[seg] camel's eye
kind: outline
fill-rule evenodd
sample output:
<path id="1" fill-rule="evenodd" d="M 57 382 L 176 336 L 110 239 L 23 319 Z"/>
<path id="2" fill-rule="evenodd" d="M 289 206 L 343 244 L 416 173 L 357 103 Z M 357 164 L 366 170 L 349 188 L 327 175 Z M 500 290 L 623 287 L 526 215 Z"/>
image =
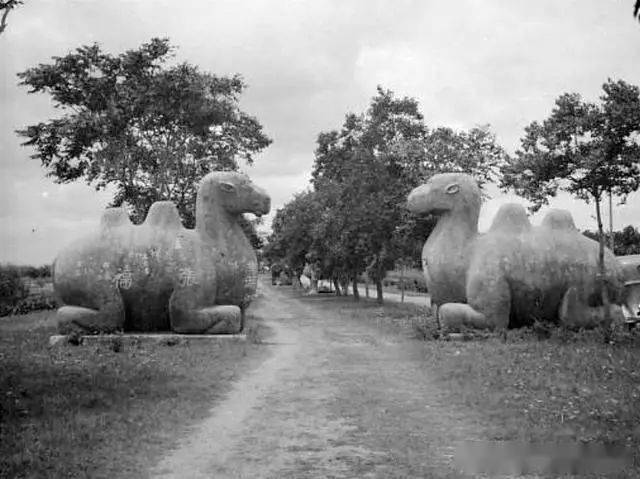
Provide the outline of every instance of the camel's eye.
<path id="1" fill-rule="evenodd" d="M 220 183 L 220 184 L 222 191 L 227 192 L 233 192 L 235 191 L 235 187 L 233 184 L 226 182 L 225 182 Z"/>
<path id="2" fill-rule="evenodd" d="M 446 186 L 445 191 L 448 194 L 457 194 L 460 188 L 458 184 L 457 183 L 453 183 Z"/>

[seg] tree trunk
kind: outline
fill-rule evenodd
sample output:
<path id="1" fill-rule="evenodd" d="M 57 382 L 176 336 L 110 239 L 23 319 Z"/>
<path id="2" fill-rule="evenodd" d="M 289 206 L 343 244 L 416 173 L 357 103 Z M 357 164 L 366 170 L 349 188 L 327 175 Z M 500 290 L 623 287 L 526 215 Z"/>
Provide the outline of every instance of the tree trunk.
<path id="1" fill-rule="evenodd" d="M 375 282 L 376 286 L 377 298 L 376 298 L 378 303 L 381 304 L 383 303 L 383 289 L 382 280 L 380 279 L 376 279 Z"/>
<path id="2" fill-rule="evenodd" d="M 343 277 L 341 281 L 341 283 L 342 291 L 344 296 L 349 296 L 349 281 L 348 277 Z"/>
<path id="3" fill-rule="evenodd" d="M 5 7 L 5 9 L 2 15 L 0 22 L 0 34 L 4 31 L 7 25 L 6 19 L 7 19 L 9 12 L 12 8 L 10 7 Z"/>
<path id="4" fill-rule="evenodd" d="M 357 280 L 358 278 L 357 273 L 353 275 L 352 283 L 353 291 L 354 301 L 359 301 L 360 299 Z"/>
<path id="5" fill-rule="evenodd" d="M 613 219 L 612 196 L 612 192 L 610 189 L 608 193 L 609 199 L 609 224 L 610 244 L 610 248 L 612 252 L 615 252 L 614 234 L 613 231 Z"/>
<path id="6" fill-rule="evenodd" d="M 401 302 L 404 303 L 405 289 L 405 279 L 404 281 L 405 275 L 405 268 L 404 263 L 401 267 L 401 275 L 400 279 L 401 285 Z"/>
<path id="7" fill-rule="evenodd" d="M 595 197 L 596 214 L 599 237 L 599 251 L 598 258 L 599 274 L 598 283 L 600 290 L 604 311 L 604 322 L 608 332 L 610 329 L 610 325 L 611 321 L 609 304 L 608 287 L 606 277 L 606 270 L 604 258 L 605 248 L 605 242 L 600 205 L 600 197 Z M 608 334 L 606 338 L 608 342 Z"/>
<path id="8" fill-rule="evenodd" d="M 342 296 L 342 293 L 340 288 L 339 281 L 338 282 L 337 278 L 333 278 L 332 283 L 333 281 L 334 289 L 335 287 L 336 296 Z"/>
<path id="9" fill-rule="evenodd" d="M 365 292 L 366 298 L 368 298 L 370 297 L 369 290 L 369 282 L 368 277 L 366 277 L 365 282 Z"/>

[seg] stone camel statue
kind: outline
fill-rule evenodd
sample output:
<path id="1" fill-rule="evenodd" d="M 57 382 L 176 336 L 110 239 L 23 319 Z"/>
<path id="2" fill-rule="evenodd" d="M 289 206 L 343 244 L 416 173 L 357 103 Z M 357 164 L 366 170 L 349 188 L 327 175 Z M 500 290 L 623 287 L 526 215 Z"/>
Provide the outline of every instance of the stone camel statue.
<path id="1" fill-rule="evenodd" d="M 425 184 L 414 189 L 408 197 L 408 209 L 416 214 L 435 214 L 440 217 L 433 231 L 425 242 L 422 255 L 424 273 L 432 302 L 438 306 L 441 328 L 452 332 L 464 327 L 501 330 L 533 324 L 536 320 L 563 324 L 570 328 L 591 327 L 601 323 L 604 316 L 601 294 L 597 285 L 599 243 L 585 237 L 576 229 L 571 214 L 565 210 L 553 210 L 548 213 L 539 227 L 531 226 L 524 207 L 513 203 L 503 205 L 498 211 L 488 232 L 480 235 L 477 228 L 481 201 L 481 192 L 476 181 L 466 173 L 436 174 Z M 623 286 L 622 271 L 614 255 L 606 249 L 605 260 L 611 317 L 619 317 L 622 311 L 616 303 L 620 300 Z"/>
<path id="2" fill-rule="evenodd" d="M 63 306 L 57 310 L 58 330 L 64 334 L 74 331 L 85 333 L 104 333 L 116 331 L 173 331 L 179 333 L 238 333 L 244 326 L 245 311 L 256 291 L 257 279 L 257 256 L 237 220 L 242 213 L 267 214 L 270 208 L 270 199 L 264 191 L 253 184 L 247 176 L 236 172 L 215 172 L 204 176 L 197 193 L 195 230 L 183 228 L 175 205 L 167 200 L 152 204 L 143 225 L 132 225 L 124 208 L 109 208 L 104 212 L 99 230 L 71 244 L 60 253 L 53 264 L 54 289 Z"/>

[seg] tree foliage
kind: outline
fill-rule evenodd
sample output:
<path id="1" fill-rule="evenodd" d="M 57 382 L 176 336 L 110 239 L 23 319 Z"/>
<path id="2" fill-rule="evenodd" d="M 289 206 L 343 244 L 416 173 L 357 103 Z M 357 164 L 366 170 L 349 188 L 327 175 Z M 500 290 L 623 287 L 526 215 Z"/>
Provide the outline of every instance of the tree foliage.
<path id="1" fill-rule="evenodd" d="M 614 254 L 618 255 L 623 255 L 640 254 L 640 231 L 631 225 L 628 225 L 620 231 L 614 231 L 613 234 Z M 598 241 L 599 239 L 599 235 L 597 231 L 584 230 L 583 234 L 592 239 Z M 607 242 L 610 240 L 607 236 Z"/>
<path id="2" fill-rule="evenodd" d="M 195 197 L 198 180 L 212 170 L 237 170 L 241 159 L 251 164 L 255 154 L 270 144 L 271 140 L 264 134 L 259 121 L 240 110 L 238 100 L 246 85 L 240 76 L 224 77 L 200 71 L 196 66 L 184 63 L 168 67 L 167 62 L 173 51 L 168 39 L 155 38 L 137 49 L 114 55 L 103 52 L 98 44 L 82 47 L 63 57 L 54 57 L 52 63 L 38 65 L 19 74 L 21 84 L 30 88 L 29 93 L 46 92 L 62 116 L 24 128 L 17 133 L 27 138 L 25 145 L 33 146 L 36 152 L 32 157 L 40 160 L 50 176 L 62 183 L 83 179 L 98 189 L 115 184 L 116 192 L 113 205 L 129 204 L 134 222 L 143 219 L 150 205 L 156 200 L 171 200 L 175 202 L 186 226 L 193 226 Z"/>
<path id="3" fill-rule="evenodd" d="M 378 299 L 382 300 L 382 279 L 399 259 L 406 263 L 419 260 L 421 246 L 434 224 L 433 219 L 412 217 L 404 207 L 409 191 L 439 171 L 464 171 L 474 174 L 483 182 L 491 179 L 506 155 L 486 126 L 460 132 L 447 128 L 428 129 L 416 100 L 408 97 L 398 98 L 390 91 L 379 87 L 364 114 L 347 113 L 340 129 L 322 132 L 318 135 L 312 179 L 313 190 L 297 197 L 275 216 L 273 235 L 270 239 L 270 251 L 296 269 L 306 261 L 315 265 L 321 277 L 332 278 L 341 283 L 354 282 L 364 272 L 378 285 Z"/>
<path id="4" fill-rule="evenodd" d="M 272 224 L 272 234 L 269 242 L 264 251 L 264 257 L 272 262 L 282 261 L 292 270 L 301 274 L 307 260 L 307 255 L 314 239 L 312 235 L 314 223 L 316 222 L 321 211 L 321 204 L 316 193 L 312 191 L 307 191 L 297 195 L 287 204 L 276 212 Z"/>
<path id="5" fill-rule="evenodd" d="M 623 81 L 608 80 L 603 86 L 604 93 L 599 104 L 584 102 L 578 93 L 565 93 L 558 98 L 550 116 L 541 123 L 535 121 L 525 128 L 525 134 L 521 141 L 521 147 L 516 154 L 502 169 L 502 187 L 513 189 L 532 202 L 532 209 L 537 210 L 561 189 L 581 199 L 599 203 L 604 193 L 610 192 L 623 198 L 640 187 L 640 97 L 638 88 Z"/>

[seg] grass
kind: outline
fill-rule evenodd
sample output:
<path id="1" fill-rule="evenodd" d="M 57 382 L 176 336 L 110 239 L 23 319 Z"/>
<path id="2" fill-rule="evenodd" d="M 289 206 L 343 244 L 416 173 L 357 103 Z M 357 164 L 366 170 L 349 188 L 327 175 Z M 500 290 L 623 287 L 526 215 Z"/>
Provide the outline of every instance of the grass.
<path id="1" fill-rule="evenodd" d="M 421 352 L 425 367 L 449 397 L 452 404 L 479 413 L 488 425 L 485 435 L 492 440 L 517 440 L 548 443 L 563 439 L 624 445 L 634 452 L 634 468 L 621 477 L 640 477 L 640 332 L 630 333 L 616 332 L 614 344 L 605 344 L 599 332 L 568 333 L 560 330 L 552 330 L 549 337 L 540 339 L 534 330 L 510 331 L 506 343 L 494 336 L 474 341 L 425 341 Z M 331 305 L 324 303 L 323 309 L 333 308 L 347 320 L 365 321 L 385 330 L 420 339 L 433 339 L 436 328 L 426 309 L 410 304 L 387 303 L 381 307 L 370 301 L 355 302 L 336 297 Z"/>
<path id="2" fill-rule="evenodd" d="M 42 312 L 23 316 L 0 319 L 0 477 L 144 477 L 146 471 L 177 439 L 188 426 L 207 416 L 213 403 L 225 393 L 233 379 L 258 362 L 265 353 L 257 344 L 264 333 L 264 326 L 251 317 L 247 323 L 250 341 L 180 344 L 174 346 L 149 344 L 114 347 L 110 345 L 48 348 L 48 337 L 56 332 L 52 320 L 53 312 Z"/>

